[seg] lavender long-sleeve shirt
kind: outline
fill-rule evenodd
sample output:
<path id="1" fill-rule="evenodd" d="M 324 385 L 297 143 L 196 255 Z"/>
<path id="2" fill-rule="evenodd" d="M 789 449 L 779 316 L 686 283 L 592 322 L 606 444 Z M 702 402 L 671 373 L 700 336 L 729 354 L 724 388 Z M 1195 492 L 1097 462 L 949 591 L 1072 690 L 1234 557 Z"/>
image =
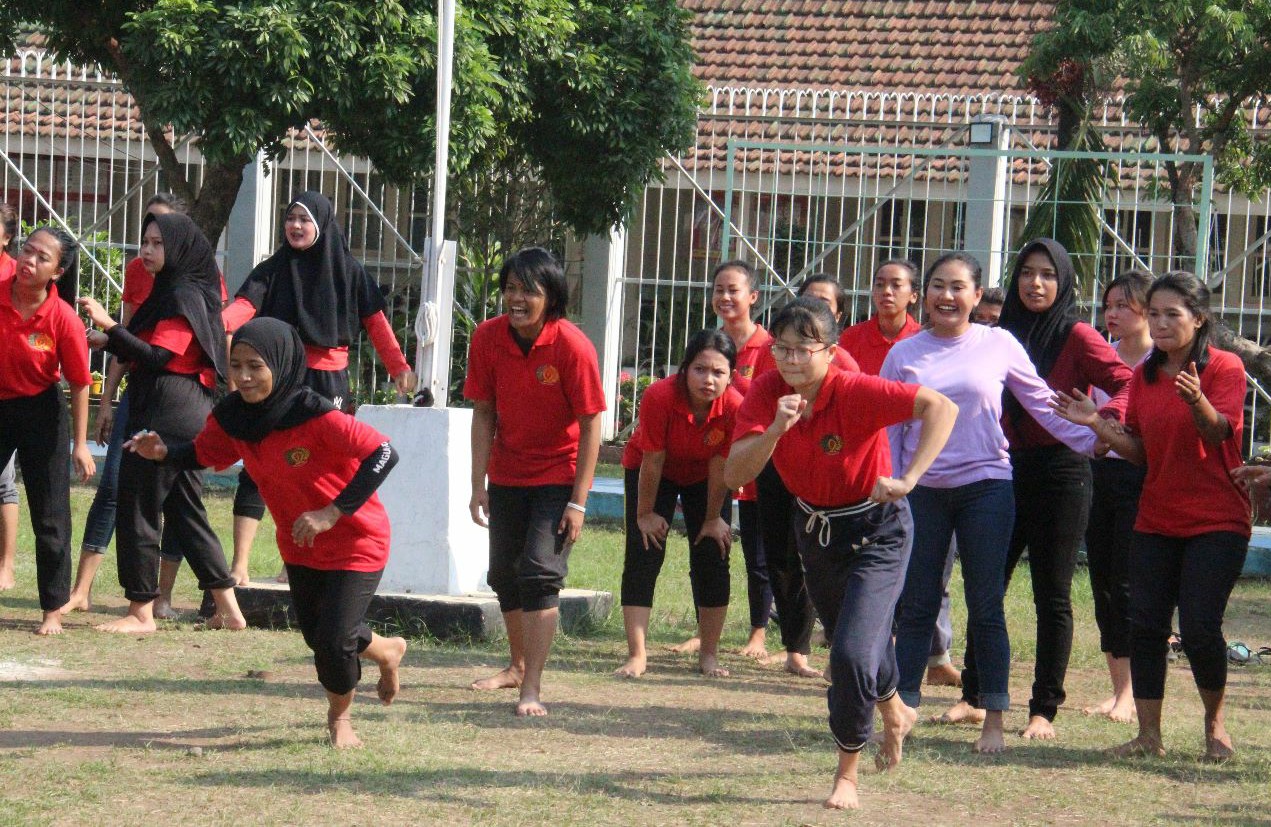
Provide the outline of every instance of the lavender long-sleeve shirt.
<path id="1" fill-rule="evenodd" d="M 959 414 L 945 448 L 918 483 L 927 487 L 952 488 L 987 479 L 1010 480 L 1012 475 L 1007 442 L 1000 424 L 1003 389 L 1009 389 L 1029 414 L 1051 434 L 1077 452 L 1091 455 L 1096 441 L 1091 429 L 1067 422 L 1050 411 L 1048 403 L 1054 393 L 1039 376 L 1021 344 L 1007 331 L 976 324 L 959 337 L 939 337 L 928 329 L 896 344 L 888 355 L 879 374 L 885 378 L 923 385 L 944 394 L 959 406 Z M 921 423 L 914 421 L 887 428 L 895 472 L 899 474 L 907 467 L 917 445 Z"/>

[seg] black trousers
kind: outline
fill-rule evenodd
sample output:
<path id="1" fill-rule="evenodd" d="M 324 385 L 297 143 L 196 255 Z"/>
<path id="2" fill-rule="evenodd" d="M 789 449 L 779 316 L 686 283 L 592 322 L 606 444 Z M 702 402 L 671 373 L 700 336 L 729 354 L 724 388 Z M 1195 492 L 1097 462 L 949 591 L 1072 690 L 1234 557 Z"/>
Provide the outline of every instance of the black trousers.
<path id="1" fill-rule="evenodd" d="M 1233 532 L 1214 532 L 1184 539 L 1135 532 L 1131 553 L 1130 585 L 1133 638 L 1131 669 L 1134 698 L 1149 700 L 1163 700 L 1167 666 L 1168 641 L 1174 609 L 1178 608 L 1180 637 L 1198 690 L 1223 691 L 1227 678 L 1227 645 L 1222 630 L 1226 604 L 1246 559 L 1248 538 Z"/>
<path id="2" fill-rule="evenodd" d="M 36 548 L 37 580 L 40 604 L 42 611 L 53 611 L 65 605 L 70 598 L 72 565 L 71 540 L 69 420 L 66 401 L 60 386 L 56 384 L 34 396 L 0 400 L 0 468 L 5 467 L 16 452 L 26 492 Z"/>
<path id="3" fill-rule="evenodd" d="M 120 462 L 117 524 L 119 580 L 129 601 L 146 602 L 159 597 L 158 576 L 161 538 L 165 533 L 182 548 L 202 590 L 228 588 L 234 585 L 218 536 L 212 531 L 201 499 L 203 472 L 179 470 L 126 451 Z M 133 399 L 134 406 L 144 398 L 144 404 L 130 412 L 130 429 L 151 428 L 166 440 L 187 441 L 195 438 L 211 409 L 211 394 L 192 377 L 172 374 L 161 374 L 143 397 Z"/>
<path id="4" fill-rule="evenodd" d="M 286 567 L 292 601 L 303 637 L 314 654 L 314 661 L 320 684 L 328 691 L 337 695 L 344 695 L 356 688 L 361 676 L 360 654 L 371 644 L 372 632 L 364 618 L 382 575 L 382 570 L 371 572 L 340 570 L 323 570 L 287 563 Z"/>
<path id="5" fill-rule="evenodd" d="M 1130 551 L 1146 469 L 1119 458 L 1106 458 L 1092 461 L 1092 495 L 1090 515 L 1086 532 L 1087 560 L 1093 595 L 1096 621 L 1100 632 L 1101 651 L 1117 658 L 1128 658 L 1131 654 L 1130 593 Z"/>
<path id="6" fill-rule="evenodd" d="M 794 499 L 782 481 L 773 464 L 769 462 L 757 477 L 757 486 L 761 536 L 774 602 L 779 619 L 782 643 L 786 652 L 810 653 L 811 633 L 815 616 L 798 553 L 794 527 Z"/>
<path id="7" fill-rule="evenodd" d="M 501 611 L 541 611 L 559 607 L 559 594 L 568 571 L 568 556 L 571 548 L 565 541 L 565 536 L 557 530 L 572 492 L 571 485 L 511 486 L 490 484 L 488 488 L 489 504 L 489 567 L 486 580 L 498 597 Z"/>
<path id="8" fill-rule="evenodd" d="M 768 573 L 767 563 L 763 548 L 757 500 L 737 500 L 739 536 L 746 567 L 747 579 L 747 591 L 750 625 L 754 629 L 767 627 L 771 616 L 773 601 L 773 595 Z"/>
<path id="9" fill-rule="evenodd" d="M 342 408 L 350 393 L 348 374 L 347 370 L 328 371 L 323 370 L 307 369 L 305 385 Z M 233 515 L 237 517 L 245 517 L 259 521 L 263 519 L 267 508 L 257 486 L 245 469 L 239 474 L 233 505 Z"/>
<path id="10" fill-rule="evenodd" d="M 1079 546 L 1086 529 L 1090 507 L 1091 473 L 1089 459 L 1062 445 L 1011 451 L 1015 500 L 1015 522 L 1005 570 L 1007 585 L 1024 551 L 1028 550 L 1036 620 L 1036 655 L 1029 715 L 1053 720 L 1066 698 L 1064 684 L 1072 647 L 1073 625 L 1071 590 Z M 973 636 L 968 630 L 966 659 L 963 677 L 963 698 L 975 702 L 979 685 Z"/>
<path id="11" fill-rule="evenodd" d="M 708 538 L 698 543 L 693 543 L 706 519 L 707 495 L 707 481 L 683 487 L 664 478 L 660 482 L 653 510 L 670 524 L 673 520 L 677 499 L 682 506 L 690 547 L 690 579 L 695 608 L 727 607 L 730 596 L 730 581 L 727 555 L 722 555 L 716 541 Z M 657 578 L 665 559 L 666 541 L 661 549 L 643 547 L 643 538 L 636 523 L 639 471 L 627 469 L 624 476 L 625 492 L 626 543 L 621 592 L 622 606 L 651 607 Z M 731 498 L 725 497 L 720 516 L 726 521 L 731 521 Z"/>

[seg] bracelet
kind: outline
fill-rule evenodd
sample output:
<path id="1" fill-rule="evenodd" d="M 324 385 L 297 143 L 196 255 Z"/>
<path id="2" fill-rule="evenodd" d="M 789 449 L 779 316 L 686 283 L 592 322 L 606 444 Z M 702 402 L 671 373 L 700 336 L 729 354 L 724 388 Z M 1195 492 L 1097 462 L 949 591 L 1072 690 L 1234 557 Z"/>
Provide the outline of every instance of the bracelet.
<path id="1" fill-rule="evenodd" d="M 586 511 L 585 507 L 576 503 L 570 501 L 566 503 L 566 508 L 573 510 L 585 515 Z"/>

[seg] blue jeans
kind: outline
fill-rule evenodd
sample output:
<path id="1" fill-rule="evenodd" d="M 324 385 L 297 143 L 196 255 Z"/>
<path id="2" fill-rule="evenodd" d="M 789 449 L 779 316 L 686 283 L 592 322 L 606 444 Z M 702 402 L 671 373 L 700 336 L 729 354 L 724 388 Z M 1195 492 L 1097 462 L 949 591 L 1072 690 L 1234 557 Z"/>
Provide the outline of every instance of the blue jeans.
<path id="1" fill-rule="evenodd" d="M 1010 649 L 1004 616 L 1005 568 L 1014 519 L 1014 493 L 1010 480 L 983 480 L 949 489 L 916 486 L 908 496 L 915 527 L 913 548 L 897 612 L 896 653 L 899 675 L 899 691 L 906 704 L 915 708 L 921 701 L 921 685 L 941 604 L 943 575 L 952 537 L 956 536 L 961 563 L 970 628 L 975 640 L 980 686 L 977 705 L 988 710 L 1008 710 Z"/>
<path id="2" fill-rule="evenodd" d="M 120 462 L 123 451 L 123 445 L 129 434 L 130 393 L 125 390 L 116 408 L 105 460 L 101 467 L 98 487 L 86 519 L 81 547 L 82 551 L 104 554 L 110 545 L 115 529 L 117 509 L 118 481 Z M 181 562 L 183 556 L 178 543 L 171 542 L 165 527 L 161 556 L 165 559 Z"/>

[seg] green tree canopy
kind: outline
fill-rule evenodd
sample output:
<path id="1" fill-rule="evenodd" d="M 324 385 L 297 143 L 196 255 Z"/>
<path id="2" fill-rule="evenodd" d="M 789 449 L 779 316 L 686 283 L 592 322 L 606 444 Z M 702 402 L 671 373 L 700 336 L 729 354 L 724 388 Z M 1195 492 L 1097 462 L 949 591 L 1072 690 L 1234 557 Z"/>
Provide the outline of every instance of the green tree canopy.
<path id="1" fill-rule="evenodd" d="M 393 183 L 405 183 L 431 172 L 435 142 L 435 2 L 424 0 L 273 0 L 269 2 L 9 0 L 0 9 L 0 39 L 10 53 L 20 25 L 35 24 L 56 53 L 78 62 L 98 64 L 119 76 L 137 101 L 150 141 L 173 188 L 192 202 L 194 219 L 213 237 L 225 226 L 246 165 L 260 150 L 273 159 L 283 156 L 286 130 L 318 120 L 330 142 L 343 152 L 367 157 Z M 473 0 L 460 6 L 456 27 L 455 79 L 450 147 L 452 176 L 482 176 L 514 156 L 525 159 L 551 192 L 559 217 L 578 232 L 600 232 L 626 219 L 647 181 L 658 174 L 663 153 L 681 151 L 691 140 L 700 90 L 693 76 L 685 13 L 671 0 Z M 195 135 L 206 162 L 201 187 L 196 188 L 178 162 L 167 132 Z"/>

